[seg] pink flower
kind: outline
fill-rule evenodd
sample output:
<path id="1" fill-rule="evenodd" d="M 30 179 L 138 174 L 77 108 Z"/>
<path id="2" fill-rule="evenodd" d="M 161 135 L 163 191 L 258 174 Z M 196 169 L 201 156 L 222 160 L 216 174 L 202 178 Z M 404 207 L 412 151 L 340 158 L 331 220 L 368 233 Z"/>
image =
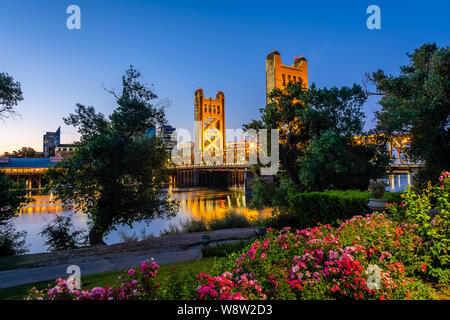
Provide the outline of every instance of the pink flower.
<path id="1" fill-rule="evenodd" d="M 135 274 L 135 270 L 132 268 L 128 270 L 128 274 L 132 276 Z"/>

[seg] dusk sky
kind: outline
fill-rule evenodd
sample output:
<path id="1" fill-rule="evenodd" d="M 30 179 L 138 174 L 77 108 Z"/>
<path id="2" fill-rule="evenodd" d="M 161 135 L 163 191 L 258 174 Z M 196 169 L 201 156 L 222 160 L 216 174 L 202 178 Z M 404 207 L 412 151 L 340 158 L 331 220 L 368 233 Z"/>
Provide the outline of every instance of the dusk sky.
<path id="1" fill-rule="evenodd" d="M 253 1 L 98 1 L 58 0 L 48 1 L 0 0 L 0 72 L 7 72 L 21 83 L 25 98 L 16 109 L 22 117 L 0 122 L 0 153 L 28 146 L 42 152 L 42 135 L 47 131 L 54 131 L 61 125 L 63 143 L 69 143 L 77 139 L 76 128 L 65 126 L 62 119 L 73 111 L 76 103 L 96 106 L 97 110 L 109 115 L 115 107 L 113 98 L 101 87 L 120 89 L 120 77 L 131 63 L 142 73 L 146 81 L 160 98 L 168 98 L 173 102 L 167 112 L 167 119 L 173 127 L 193 129 L 194 90 L 201 87 L 207 97 L 215 96 L 218 90 L 225 92 L 226 128 L 237 128 L 259 115 L 258 109 L 265 105 L 265 58 L 270 51 L 278 49 L 284 64 L 292 65 L 294 56 L 304 55 L 308 61 L 309 83 L 316 83 L 319 87 L 361 84 L 364 74 L 381 68 L 387 72 L 397 74 L 400 66 L 408 62 L 406 54 L 426 42 L 435 42 L 440 46 L 449 46 L 450 31 L 449 20 L 450 1 Z M 67 8 L 71 3 L 81 7 L 81 30 L 70 30 L 66 28 Z M 381 30 L 368 30 L 366 8 L 374 3 L 381 8 Z M 372 127 L 373 111 L 378 109 L 377 98 L 372 97 L 366 105 L 367 128 Z"/>

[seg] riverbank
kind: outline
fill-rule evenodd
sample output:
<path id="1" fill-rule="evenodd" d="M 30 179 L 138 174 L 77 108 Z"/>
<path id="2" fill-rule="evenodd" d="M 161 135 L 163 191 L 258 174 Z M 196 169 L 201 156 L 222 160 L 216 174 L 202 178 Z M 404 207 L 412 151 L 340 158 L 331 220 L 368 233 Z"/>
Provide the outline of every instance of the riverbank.
<path id="1" fill-rule="evenodd" d="M 211 242 L 219 242 L 253 238 L 257 228 L 239 228 L 202 232 L 175 234 L 157 237 L 153 237 L 140 241 L 131 241 L 113 245 L 92 247 L 47 253 L 0 258 L 0 288 L 4 288 L 61 277 L 67 277 L 66 270 L 69 265 L 78 265 L 83 275 L 108 271 L 113 271 L 127 268 L 131 265 L 136 265 L 147 259 L 153 258 L 161 264 L 166 264 L 203 258 L 201 250 L 203 243 L 201 237 L 206 234 L 210 237 Z"/>

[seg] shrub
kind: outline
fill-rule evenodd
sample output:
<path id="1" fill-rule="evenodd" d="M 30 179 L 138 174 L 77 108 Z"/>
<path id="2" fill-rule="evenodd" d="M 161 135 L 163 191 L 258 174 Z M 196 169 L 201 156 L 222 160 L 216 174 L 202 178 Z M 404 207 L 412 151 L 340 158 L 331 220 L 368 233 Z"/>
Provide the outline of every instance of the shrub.
<path id="1" fill-rule="evenodd" d="M 163 229 L 165 230 L 159 234 L 164 235 L 177 234 L 187 232 L 187 233 L 194 232 L 200 232 L 207 231 L 206 223 L 202 220 L 188 219 L 182 222 L 181 222 L 179 226 L 178 226 L 174 224 L 169 224 L 168 229 Z"/>
<path id="2" fill-rule="evenodd" d="M 196 295 L 196 275 L 185 271 L 180 271 L 173 266 L 169 273 L 160 283 L 156 292 L 156 299 L 161 300 L 184 300 L 193 299 Z"/>
<path id="3" fill-rule="evenodd" d="M 401 197 L 402 193 L 403 192 L 385 192 L 382 197 L 384 199 L 386 199 L 387 203 L 395 203 L 400 204 L 403 202 L 403 198 Z"/>
<path id="4" fill-rule="evenodd" d="M 26 241 L 25 239 L 26 235 L 26 231 L 17 232 L 14 225 L 10 220 L 0 226 L 0 257 L 25 254 L 29 250 L 25 245 Z"/>
<path id="5" fill-rule="evenodd" d="M 421 240 L 417 233 L 418 225 L 396 222 L 379 213 L 371 215 L 354 217 L 342 223 L 336 229 L 326 224 L 293 232 L 290 227 L 279 231 L 268 229 L 267 237 L 256 240 L 243 250 L 230 253 L 226 259 L 219 259 L 210 273 L 216 276 L 201 272 L 196 276 L 173 269 L 159 286 L 154 280 L 158 267 L 153 261 L 144 261 L 141 265 L 141 270 L 132 267 L 118 286 L 114 288 L 106 287 L 83 291 L 71 289 L 66 280 L 58 279 L 55 287 L 40 291 L 34 289 L 30 291 L 28 299 L 47 299 L 51 300 L 68 299 L 82 300 L 87 299 L 252 299 L 425 299 L 434 298 L 430 287 L 410 277 L 417 271 L 407 265 L 416 259 L 420 260 L 422 251 Z"/>
<path id="6" fill-rule="evenodd" d="M 418 234 L 423 238 L 427 256 L 429 257 L 429 263 L 424 270 L 431 278 L 436 279 L 442 283 L 450 283 L 450 254 L 448 250 L 450 246 L 450 172 L 443 172 L 440 177 L 438 182 L 434 187 L 431 183 L 420 193 L 415 192 L 412 188 L 408 188 L 402 193 L 403 203 L 398 204 L 394 203 L 387 205 L 386 211 L 395 219 L 401 221 L 405 220 L 417 224 Z M 431 214 L 430 210 L 436 210 Z"/>
<path id="7" fill-rule="evenodd" d="M 136 232 L 134 232 L 130 235 L 122 231 L 119 231 L 119 235 L 121 238 L 122 242 L 136 242 L 140 240 L 145 240 L 150 238 L 153 237 L 153 234 L 147 232 L 146 228 L 143 228 L 140 233 L 140 236 L 137 235 Z"/>
<path id="8" fill-rule="evenodd" d="M 338 220 L 343 220 L 351 217 L 355 215 L 369 213 L 370 209 L 366 206 L 369 200 L 369 194 L 366 192 L 351 190 L 346 191 L 332 190 L 334 191 L 302 193 L 297 193 L 292 195 L 289 200 L 291 213 L 298 217 L 301 228 L 314 226 L 318 223 L 327 224 L 331 224 Z"/>
<path id="9" fill-rule="evenodd" d="M 202 220 L 189 219 L 183 223 L 182 226 L 182 231 L 185 232 L 202 232 L 207 230 L 206 223 Z"/>
<path id="10" fill-rule="evenodd" d="M 85 232 L 74 228 L 71 217 L 57 216 L 54 220 L 45 227 L 39 234 L 45 239 L 45 243 L 50 251 L 67 250 L 74 249 L 83 246 L 87 244 L 87 238 Z"/>
<path id="11" fill-rule="evenodd" d="M 203 257 L 225 257 L 229 255 L 230 253 L 235 252 L 242 251 L 243 249 L 251 244 L 251 241 L 241 240 L 233 242 L 225 243 L 214 246 L 202 248 L 202 253 Z"/>
<path id="12" fill-rule="evenodd" d="M 414 233 L 414 226 L 403 226 L 400 232 L 396 232 L 398 225 L 393 221 L 389 221 L 382 215 L 357 216 L 347 221 L 334 230 L 329 224 L 292 232 L 290 228 L 279 231 L 269 230 L 267 238 L 255 241 L 247 251 L 241 254 L 231 253 L 228 258 L 228 269 L 222 269 L 217 277 L 201 273 L 197 280 L 199 284 L 196 295 L 201 299 L 368 299 L 428 299 L 432 297 L 430 288 L 412 278 L 401 259 L 412 249 L 414 253 L 421 250 L 416 245 L 420 240 Z M 380 282 L 372 281 L 371 270 L 379 270 L 379 274 L 373 273 Z M 390 250 L 402 246 L 402 254 Z M 365 235 L 369 235 L 369 241 L 362 240 Z M 407 257 L 405 261 L 410 261 L 412 257 Z M 390 244 L 385 247 L 386 240 Z"/>
<path id="13" fill-rule="evenodd" d="M 214 219 L 209 222 L 209 229 L 214 230 L 233 228 L 248 227 L 252 226 L 250 221 L 249 221 L 245 215 L 234 212 L 227 212 L 223 218 L 219 219 Z"/>
<path id="14" fill-rule="evenodd" d="M 383 181 L 379 180 L 375 180 L 370 183 L 368 190 L 372 198 L 379 199 L 384 195 L 387 184 Z"/>
<path id="15" fill-rule="evenodd" d="M 140 268 L 133 267 L 126 271 L 118 279 L 120 285 L 114 288 L 109 286 L 101 287 L 96 287 L 91 290 L 78 290 L 74 288 L 75 281 L 71 282 L 60 278 L 55 281 L 56 285 L 43 290 L 31 289 L 26 300 L 128 300 L 145 299 L 150 300 L 155 298 L 155 293 L 158 286 L 154 280 L 159 267 L 152 259 L 141 262 Z"/>
<path id="16" fill-rule="evenodd" d="M 301 224 L 300 220 L 297 215 L 289 214 L 280 214 L 274 217 L 266 218 L 263 222 L 264 226 L 279 230 L 283 229 L 285 227 L 297 228 L 301 228 Z"/>

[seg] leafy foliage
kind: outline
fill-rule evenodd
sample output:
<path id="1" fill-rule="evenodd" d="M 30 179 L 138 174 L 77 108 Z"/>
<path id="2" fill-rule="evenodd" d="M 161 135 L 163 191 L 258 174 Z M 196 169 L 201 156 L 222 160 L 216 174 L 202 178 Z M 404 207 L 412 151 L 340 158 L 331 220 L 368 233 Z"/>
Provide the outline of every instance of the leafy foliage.
<path id="1" fill-rule="evenodd" d="M 24 231 L 19 231 L 21 232 L 16 231 L 14 224 L 10 221 L 0 225 L 0 257 L 15 255 L 19 255 L 27 253 L 28 249 L 25 244 L 26 242 L 25 238 L 27 233 Z"/>
<path id="2" fill-rule="evenodd" d="M 31 200 L 26 191 L 24 183 L 17 184 L 10 180 L 4 173 L 0 172 L 0 226 L 4 224 L 16 214 L 18 209 L 27 203 Z"/>
<path id="3" fill-rule="evenodd" d="M 210 220 L 209 225 L 208 225 L 210 230 L 215 230 L 233 228 L 251 227 L 251 222 L 249 221 L 245 215 L 234 212 L 227 212 L 223 218 Z"/>
<path id="4" fill-rule="evenodd" d="M 355 189 L 366 190 L 370 179 L 382 177 L 390 160 L 384 155 L 385 145 L 364 143 L 359 145 L 353 136 L 363 136 L 364 116 L 361 110 L 362 106 L 366 100 L 366 95 L 362 88 L 356 84 L 351 87 L 333 88 L 317 88 L 314 84 L 307 90 L 299 83 L 289 83 L 284 90 L 274 89 L 269 95 L 269 102 L 261 112 L 261 120 L 255 120 L 243 126 L 245 130 L 254 129 L 279 129 L 279 149 L 281 168 L 284 172 L 279 174 L 273 182 L 265 181 L 256 179 L 253 184 L 255 192 L 251 205 L 255 207 L 267 206 L 271 201 L 273 206 L 282 210 L 285 205 L 286 190 L 311 191 L 323 191 L 329 189 Z M 264 191 L 268 184 L 274 185 L 270 190 Z M 271 193 L 264 196 L 263 192 Z"/>
<path id="5" fill-rule="evenodd" d="M 50 251 L 67 250 L 74 249 L 86 245 L 87 241 L 85 231 L 73 228 L 72 217 L 57 216 L 51 223 L 47 224 L 39 234 L 44 237 L 45 243 Z"/>
<path id="6" fill-rule="evenodd" d="M 378 199 L 382 197 L 384 195 L 387 185 L 384 181 L 380 180 L 375 180 L 370 183 L 368 190 L 372 197 Z"/>
<path id="7" fill-rule="evenodd" d="M 450 246 L 450 172 L 443 172 L 437 185 L 433 186 L 429 183 L 426 189 L 419 193 L 415 192 L 412 188 L 408 188 L 402 195 L 403 200 L 402 203 L 392 203 L 387 206 L 387 212 L 395 219 L 408 221 L 417 225 L 419 235 L 424 239 L 424 243 L 429 259 L 429 267 L 426 272 L 433 278 L 443 283 L 450 283 L 450 255 L 448 251 Z"/>
<path id="8" fill-rule="evenodd" d="M 20 83 L 14 81 L 13 77 L 6 73 L 0 72 L 0 120 L 13 116 L 18 115 L 14 109 L 14 105 L 15 107 L 19 102 L 23 100 L 23 96 Z"/>
<path id="9" fill-rule="evenodd" d="M 31 158 L 35 157 L 36 153 L 36 152 L 33 148 L 29 147 L 23 147 L 17 151 L 13 151 L 12 153 L 6 152 L 5 152 L 3 156 L 5 156 L 17 158 Z"/>
<path id="10" fill-rule="evenodd" d="M 376 113 L 377 123 L 376 131 L 387 135 L 398 134 L 407 134 L 411 136 L 411 142 L 407 149 L 408 153 L 414 159 L 426 160 L 426 168 L 416 177 L 423 187 L 429 179 L 436 180 L 443 169 L 449 169 L 450 159 L 450 67 L 450 47 L 439 47 L 434 43 L 432 44 L 425 44 L 414 50 L 413 54 L 407 54 L 410 59 L 409 64 L 401 67 L 399 76 L 387 75 L 381 69 L 373 73 L 368 77 L 376 84 L 377 90 L 383 95 L 379 102 L 383 108 Z"/>
<path id="11" fill-rule="evenodd" d="M 280 231 L 269 230 L 266 238 L 256 240 L 243 252 L 232 252 L 225 262 L 220 262 L 217 276 L 199 273 L 197 295 L 201 299 L 355 299 L 432 299 L 430 288 L 413 278 L 416 272 L 421 272 L 421 240 L 415 231 L 414 225 L 404 224 L 400 225 L 380 214 L 357 216 L 344 222 L 337 228 L 326 225 L 296 231 L 286 228 Z M 372 286 L 370 266 L 376 266 L 380 272 L 378 286 Z"/>
<path id="12" fill-rule="evenodd" d="M 368 193 L 355 190 L 342 191 L 336 190 L 331 191 L 321 192 L 299 193 L 294 194 L 289 198 L 290 213 L 297 216 L 301 227 L 314 227 L 317 223 L 328 224 L 334 223 L 337 220 L 347 219 L 355 215 L 365 214 L 371 212 L 367 206 L 369 199 Z"/>
<path id="13" fill-rule="evenodd" d="M 82 138 L 73 157 L 67 158 L 60 162 L 48 173 L 57 197 L 65 202 L 74 204 L 77 210 L 88 215 L 91 223 L 89 238 L 92 245 L 103 243 L 102 236 L 113 229 L 119 224 L 131 225 L 135 221 L 149 220 L 166 215 L 171 216 L 176 213 L 176 203 L 160 192 L 163 185 L 168 181 L 167 154 L 160 139 L 153 137 L 149 137 L 146 133 L 157 125 L 165 122 L 164 107 L 151 102 L 157 97 L 153 92 L 138 81 L 141 75 L 131 66 L 122 78 L 123 86 L 121 96 L 117 95 L 114 91 L 109 91 L 116 97 L 118 106 L 108 120 L 102 113 L 96 113 L 95 109 L 78 104 L 74 114 L 65 119 L 66 124 L 76 126 Z"/>
<path id="14" fill-rule="evenodd" d="M 226 243 L 219 244 L 215 246 L 213 246 L 202 248 L 202 253 L 203 257 L 225 257 L 234 252 L 243 251 L 244 248 L 248 247 L 251 243 L 251 241 L 245 240 L 240 240 L 238 241 L 237 241 Z"/>

